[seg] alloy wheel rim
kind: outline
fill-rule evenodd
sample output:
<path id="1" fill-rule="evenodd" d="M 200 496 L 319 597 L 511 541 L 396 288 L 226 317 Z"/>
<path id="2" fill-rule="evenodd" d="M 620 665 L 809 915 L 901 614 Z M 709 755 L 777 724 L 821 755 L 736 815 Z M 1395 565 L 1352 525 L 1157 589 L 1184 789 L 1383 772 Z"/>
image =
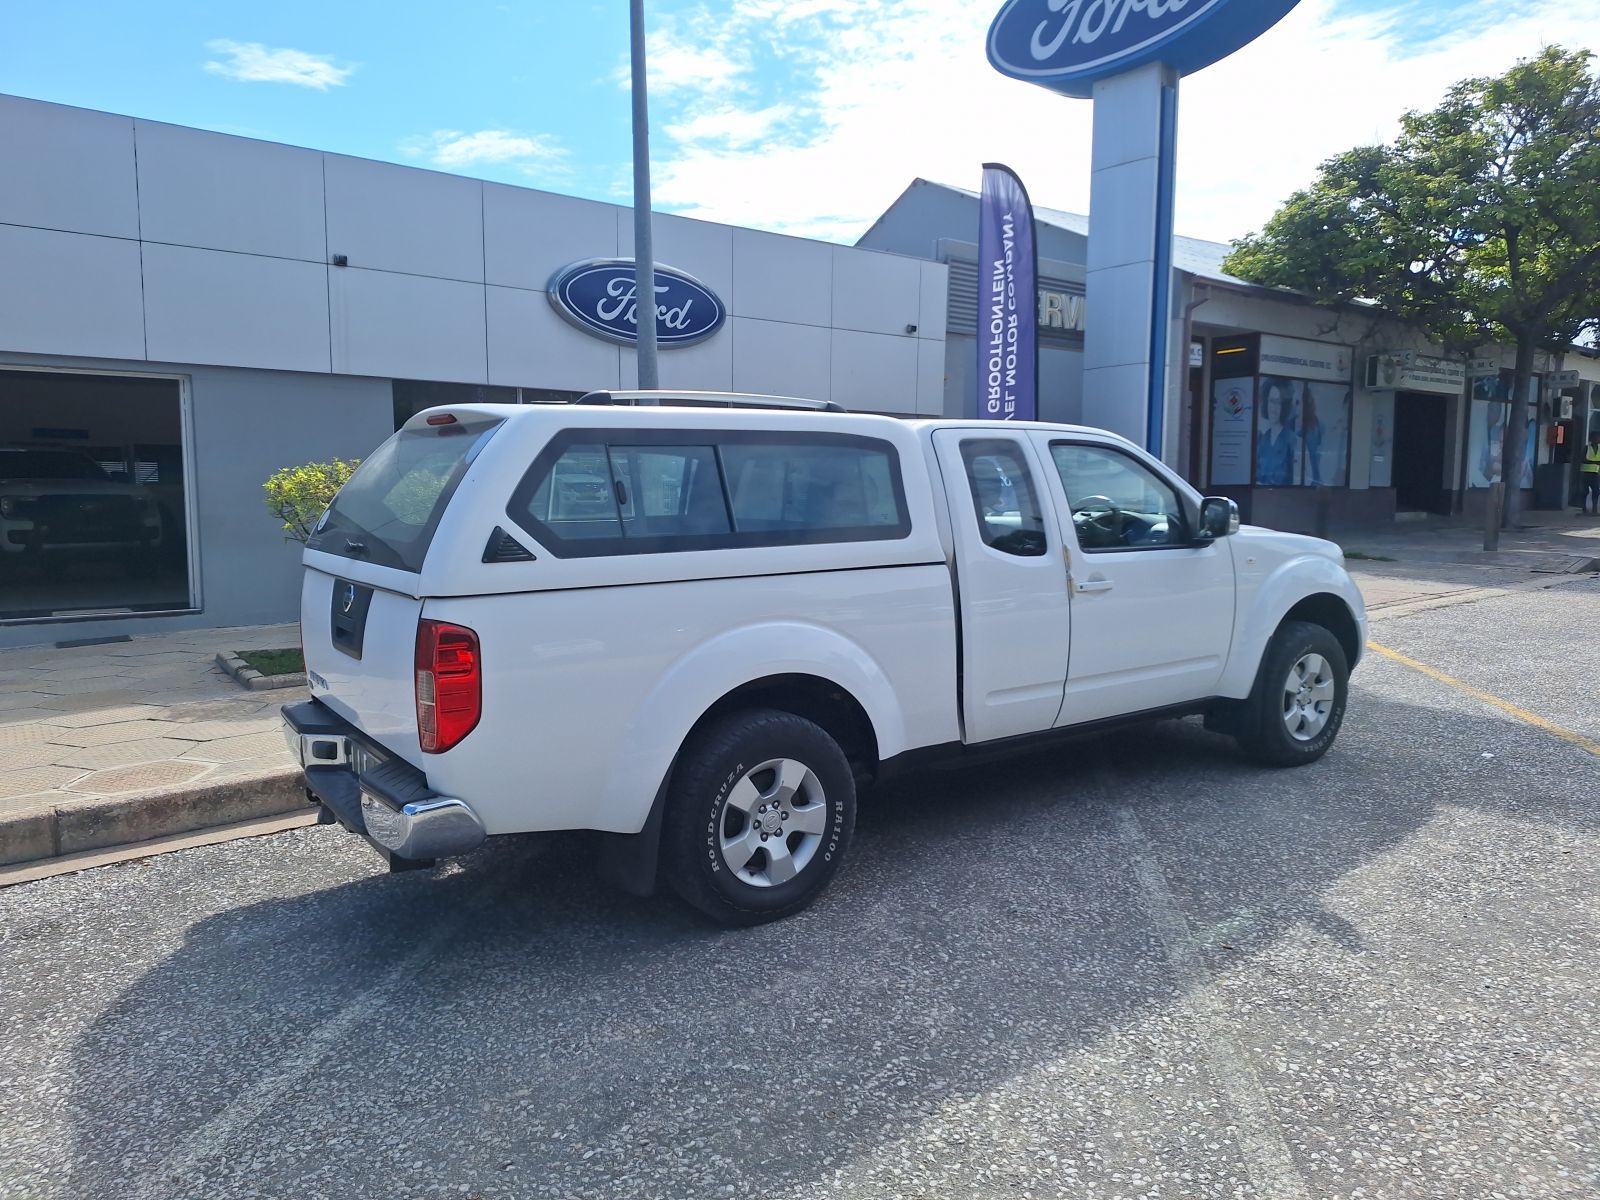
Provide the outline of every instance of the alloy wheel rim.
<path id="1" fill-rule="evenodd" d="M 815 858 L 827 827 L 828 815 L 825 792 L 815 772 L 796 759 L 778 758 L 765 761 L 745 773 L 729 791 L 719 820 L 719 848 L 723 863 L 742 883 L 768 889 L 788 882 L 804 871 Z"/>
<path id="2" fill-rule="evenodd" d="M 1336 697 L 1336 686 L 1331 665 L 1321 654 L 1307 653 L 1297 660 L 1290 670 L 1284 684 L 1282 717 L 1290 736 L 1301 743 L 1311 741 L 1321 734 L 1329 722 Z"/>

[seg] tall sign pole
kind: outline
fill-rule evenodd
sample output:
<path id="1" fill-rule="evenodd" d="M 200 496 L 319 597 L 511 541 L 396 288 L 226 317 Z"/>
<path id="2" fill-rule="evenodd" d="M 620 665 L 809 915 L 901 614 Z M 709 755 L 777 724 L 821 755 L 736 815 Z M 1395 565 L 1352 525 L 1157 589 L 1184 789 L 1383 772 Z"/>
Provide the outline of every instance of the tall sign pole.
<path id="1" fill-rule="evenodd" d="M 633 153 L 633 194 L 635 237 L 635 288 L 637 323 L 637 363 L 638 387 L 646 391 L 659 388 L 657 349 L 656 297 L 651 210 L 651 182 L 643 0 L 630 0 L 631 70 Z"/>
<path id="2" fill-rule="evenodd" d="M 1006 0 L 988 31 L 988 58 L 999 72 L 1067 96 L 1094 100 L 1090 225 L 1087 256 L 1084 373 L 1084 419 L 1118 432 L 1163 458 L 1170 439 L 1165 428 L 1173 326 L 1172 267 L 1178 80 L 1242 48 L 1286 16 L 1297 0 Z"/>

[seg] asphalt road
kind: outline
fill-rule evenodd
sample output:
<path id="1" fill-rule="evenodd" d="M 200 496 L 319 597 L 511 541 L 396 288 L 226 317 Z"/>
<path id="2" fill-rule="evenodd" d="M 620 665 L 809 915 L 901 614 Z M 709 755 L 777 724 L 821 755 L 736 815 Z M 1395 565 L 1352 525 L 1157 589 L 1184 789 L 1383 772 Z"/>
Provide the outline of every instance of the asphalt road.
<path id="1" fill-rule="evenodd" d="M 1600 759 L 1411 668 L 1369 655 L 1340 744 L 1321 765 L 1293 772 L 1260 771 L 1191 722 L 1169 723 L 997 767 L 939 774 L 878 795 L 863 808 L 854 860 L 818 907 L 785 923 L 736 934 L 709 929 L 675 902 L 631 900 L 604 889 L 570 841 L 508 843 L 436 872 L 386 877 L 362 844 L 326 828 L 203 848 L 0 891 L 0 1196 L 11 1197 L 1057 1197 L 1596 1197 L 1600 1181 Z M 1578 734 L 1600 739 L 1600 580 L 1496 597 L 1376 623 L 1376 639 Z"/>

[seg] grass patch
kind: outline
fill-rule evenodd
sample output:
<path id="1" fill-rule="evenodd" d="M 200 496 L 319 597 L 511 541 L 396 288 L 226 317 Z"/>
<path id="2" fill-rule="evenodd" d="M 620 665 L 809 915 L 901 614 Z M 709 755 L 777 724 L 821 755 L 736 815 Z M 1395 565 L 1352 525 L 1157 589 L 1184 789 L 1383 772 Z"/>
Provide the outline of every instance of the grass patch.
<path id="1" fill-rule="evenodd" d="M 1389 556 L 1368 553 L 1357 550 L 1344 550 L 1344 556 L 1347 560 L 1358 561 L 1393 562 L 1397 560 Z"/>
<path id="2" fill-rule="evenodd" d="M 304 673 L 303 653 L 298 649 L 290 649 L 277 649 L 237 651 L 237 656 L 249 666 L 265 676 Z"/>

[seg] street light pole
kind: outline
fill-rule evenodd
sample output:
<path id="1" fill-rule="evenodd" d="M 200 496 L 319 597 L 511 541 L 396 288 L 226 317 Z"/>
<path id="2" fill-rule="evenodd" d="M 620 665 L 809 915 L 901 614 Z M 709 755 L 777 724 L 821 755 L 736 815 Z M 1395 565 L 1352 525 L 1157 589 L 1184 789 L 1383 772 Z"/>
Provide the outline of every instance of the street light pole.
<path id="1" fill-rule="evenodd" d="M 659 388 L 652 223 L 648 115 L 643 0 L 630 0 L 633 158 L 633 192 L 635 237 L 638 388 L 646 390 Z"/>

